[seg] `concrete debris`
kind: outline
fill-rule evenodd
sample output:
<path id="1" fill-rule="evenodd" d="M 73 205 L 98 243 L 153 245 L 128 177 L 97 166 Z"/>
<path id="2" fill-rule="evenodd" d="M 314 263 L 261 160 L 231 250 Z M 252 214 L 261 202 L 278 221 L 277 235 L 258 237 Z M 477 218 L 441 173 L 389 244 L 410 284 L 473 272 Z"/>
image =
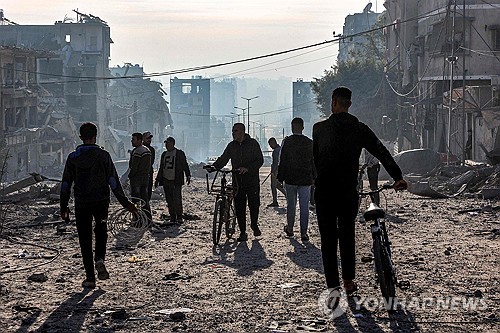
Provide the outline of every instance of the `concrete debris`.
<path id="1" fill-rule="evenodd" d="M 29 282 L 30 281 L 37 282 L 43 283 L 41 282 L 45 282 L 49 279 L 48 278 L 45 273 L 35 273 L 28 277 Z"/>

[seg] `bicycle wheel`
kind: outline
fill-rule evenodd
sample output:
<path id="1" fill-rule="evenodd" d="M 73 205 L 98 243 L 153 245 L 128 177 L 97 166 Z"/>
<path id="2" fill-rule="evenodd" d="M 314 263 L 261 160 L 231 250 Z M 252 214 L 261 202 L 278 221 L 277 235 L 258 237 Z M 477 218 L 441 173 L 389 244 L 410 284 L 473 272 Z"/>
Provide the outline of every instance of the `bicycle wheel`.
<path id="1" fill-rule="evenodd" d="M 395 277 L 393 268 L 391 260 L 389 254 L 387 250 L 382 244 L 381 237 L 378 236 L 374 238 L 373 245 L 374 259 L 376 272 L 379 285 L 383 296 L 386 302 L 386 310 L 392 310 L 396 304 L 395 303 Z"/>
<path id="2" fill-rule="evenodd" d="M 227 217 L 225 220 L 225 228 L 226 236 L 229 240 L 234 234 L 235 230 L 236 218 L 233 205 L 231 201 L 227 201 L 228 205 L 226 206 L 227 210 Z"/>
<path id="3" fill-rule="evenodd" d="M 214 212 L 212 230 L 212 234 L 213 244 L 216 245 L 219 243 L 221 235 L 223 220 L 224 219 L 223 200 L 223 199 L 218 198 L 215 205 Z"/>

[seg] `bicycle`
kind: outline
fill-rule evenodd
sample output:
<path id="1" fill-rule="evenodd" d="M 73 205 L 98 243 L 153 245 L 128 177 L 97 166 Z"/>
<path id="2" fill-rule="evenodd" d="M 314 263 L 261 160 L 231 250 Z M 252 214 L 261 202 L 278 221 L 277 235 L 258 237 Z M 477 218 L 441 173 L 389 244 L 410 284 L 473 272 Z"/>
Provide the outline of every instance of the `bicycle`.
<path id="1" fill-rule="evenodd" d="M 213 245 L 218 245 L 221 237 L 222 230 L 222 226 L 225 225 L 225 233 L 227 238 L 230 239 L 234 236 L 236 221 L 236 217 L 233 202 L 233 198 L 236 196 L 238 188 L 236 178 L 232 178 L 230 182 L 226 177 L 233 172 L 238 170 L 229 170 L 225 169 L 217 170 L 211 165 L 207 165 L 203 167 L 207 171 L 206 178 L 208 194 L 216 196 L 215 205 L 213 213 L 212 232 Z M 210 186 L 208 173 L 214 172 L 215 170 L 216 173 Z M 221 174 L 220 181 L 220 185 L 215 185 L 219 173 Z"/>
<path id="2" fill-rule="evenodd" d="M 384 219 L 385 217 L 385 211 L 374 203 L 374 195 L 384 190 L 393 188 L 393 185 L 384 185 L 376 190 L 365 192 L 359 192 L 360 197 L 370 196 L 371 202 L 368 208 L 363 215 L 366 222 L 371 222 L 370 228 L 373 241 L 373 246 L 372 250 L 377 281 L 380 286 L 382 295 L 386 302 L 386 310 L 392 310 L 396 305 L 395 301 L 396 286 L 402 288 L 408 286 L 408 282 L 397 281 L 396 270 L 392 258 L 391 245 Z"/>

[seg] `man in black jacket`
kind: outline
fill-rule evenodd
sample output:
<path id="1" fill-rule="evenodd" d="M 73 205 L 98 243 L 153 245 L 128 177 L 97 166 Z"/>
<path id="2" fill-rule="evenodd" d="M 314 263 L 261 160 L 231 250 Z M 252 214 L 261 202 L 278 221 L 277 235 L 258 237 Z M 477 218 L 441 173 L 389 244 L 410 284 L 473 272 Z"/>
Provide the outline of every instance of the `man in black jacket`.
<path id="1" fill-rule="evenodd" d="M 391 176 L 395 180 L 394 189 L 406 189 L 407 185 L 403 179 L 401 170 L 388 151 L 368 126 L 361 122 L 354 116 L 349 114 L 348 110 L 351 105 L 351 91 L 345 87 L 339 87 L 332 92 L 332 115 L 326 120 L 316 123 L 313 128 L 313 151 L 315 165 L 317 172 L 315 196 L 317 217 L 321 238 L 321 249 L 326 280 L 328 288 L 336 288 L 340 286 L 337 258 L 337 241 L 340 248 L 343 284 L 347 294 L 351 294 L 358 289 L 354 282 L 355 274 L 355 219 L 358 209 L 357 177 L 361 150 L 365 148 L 380 161 Z"/>
<path id="2" fill-rule="evenodd" d="M 261 232 L 258 226 L 258 218 L 260 203 L 260 185 L 259 170 L 264 161 L 262 152 L 260 146 L 257 141 L 245 133 L 245 126 L 241 123 L 237 123 L 233 125 L 232 131 L 233 141 L 228 144 L 223 153 L 213 164 L 214 168 L 219 169 L 223 168 L 231 159 L 232 168 L 240 170 L 233 174 L 238 185 L 238 192 L 234 199 L 235 205 L 235 211 L 240 231 L 240 235 L 237 239 L 238 242 L 245 241 L 249 238 L 246 233 L 246 205 L 247 199 L 250 213 L 251 227 L 255 237 L 261 236 Z"/>
<path id="3" fill-rule="evenodd" d="M 291 123 L 292 131 L 293 134 L 285 139 L 282 146 L 277 178 L 279 182 L 285 183 L 286 196 L 287 200 L 287 224 L 284 228 L 285 234 L 290 237 L 293 236 L 293 227 L 295 223 L 295 219 L 297 196 L 299 197 L 300 217 L 300 229 L 302 241 L 308 241 L 309 239 L 307 232 L 308 227 L 309 213 L 310 190 L 315 178 L 315 171 L 313 157 L 313 143 L 311 139 L 302 134 L 304 127 L 304 122 L 302 118 L 294 118 Z"/>
<path id="4" fill-rule="evenodd" d="M 175 148 L 175 139 L 172 137 L 168 137 L 164 142 L 167 150 L 162 153 L 160 161 L 160 167 L 155 182 L 155 188 L 162 184 L 164 191 L 170 217 L 170 222 L 183 223 L 183 218 L 182 191 L 182 187 L 184 184 L 184 174 L 186 177 L 186 181 L 189 186 L 190 183 L 191 175 L 185 154 L 182 150 Z"/>
<path id="5" fill-rule="evenodd" d="M 137 208 L 126 197 L 119 181 L 115 167 L 108 152 L 96 145 L 97 127 L 92 123 L 83 123 L 80 128 L 80 134 L 83 144 L 78 146 L 67 158 L 62 180 L 60 199 L 60 210 L 62 219 L 69 220 L 69 213 L 68 205 L 71 193 L 71 187 L 74 182 L 75 213 L 76 223 L 83 262 L 86 274 L 86 278 L 81 285 L 85 288 L 95 288 L 94 260 L 99 280 L 109 279 L 109 274 L 105 268 L 104 261 L 106 252 L 107 234 L 107 226 L 106 222 L 110 200 L 110 187 L 121 205 L 132 212 L 136 212 Z M 92 246 L 92 218 L 95 218 L 95 254 L 93 259 Z"/>

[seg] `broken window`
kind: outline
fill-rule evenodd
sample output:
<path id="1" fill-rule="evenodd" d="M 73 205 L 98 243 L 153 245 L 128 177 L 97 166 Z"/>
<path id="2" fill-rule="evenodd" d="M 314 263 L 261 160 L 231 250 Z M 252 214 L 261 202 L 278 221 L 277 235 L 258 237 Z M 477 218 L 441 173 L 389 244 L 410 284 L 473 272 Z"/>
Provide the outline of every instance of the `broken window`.
<path id="1" fill-rule="evenodd" d="M 70 43 L 71 41 L 71 35 L 69 34 L 68 33 L 65 37 L 65 39 L 66 43 Z"/>
<path id="2" fill-rule="evenodd" d="M 187 94 L 191 93 L 192 89 L 192 87 L 191 83 L 182 83 L 182 92 L 183 94 Z"/>

